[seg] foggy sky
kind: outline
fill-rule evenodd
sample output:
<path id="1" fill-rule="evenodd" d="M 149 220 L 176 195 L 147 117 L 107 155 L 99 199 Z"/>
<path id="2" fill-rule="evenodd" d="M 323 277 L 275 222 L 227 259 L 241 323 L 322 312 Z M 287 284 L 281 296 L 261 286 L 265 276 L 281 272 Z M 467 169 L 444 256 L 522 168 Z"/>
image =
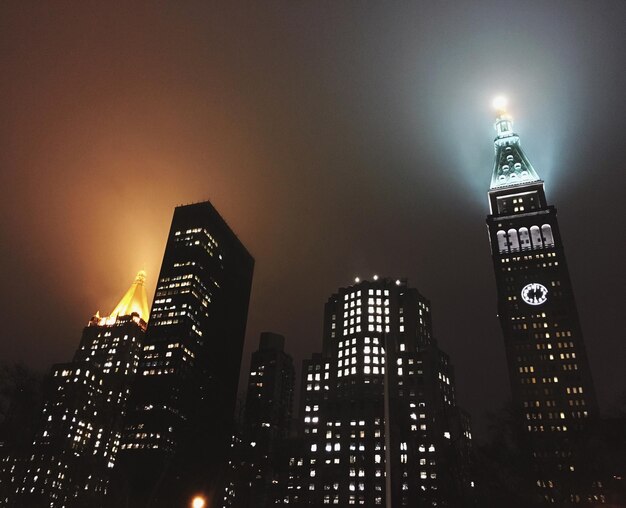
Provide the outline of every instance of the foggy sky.
<path id="1" fill-rule="evenodd" d="M 108 314 L 141 268 L 146 268 L 151 299 L 175 205 L 210 199 L 256 259 L 243 369 L 263 330 L 286 334 L 288 350 L 298 361 L 321 348 L 322 312 L 327 297 L 359 276 L 405 277 L 432 301 L 435 335 L 456 366 L 459 401 L 480 424 L 486 411 L 499 408 L 509 396 L 503 342 L 496 316 L 496 290 L 485 223 L 493 158 L 493 95 L 506 93 L 523 148 L 545 183 L 549 202 L 556 205 L 597 391 L 604 411 L 626 389 L 624 333 L 624 159 L 626 64 L 626 2 L 621 1 L 499 2 L 169 2 L 121 3 L 97 2 L 3 2 L 0 6 L 0 319 L 0 362 L 21 361 L 40 370 L 72 357 L 84 325 L 96 310 Z"/>

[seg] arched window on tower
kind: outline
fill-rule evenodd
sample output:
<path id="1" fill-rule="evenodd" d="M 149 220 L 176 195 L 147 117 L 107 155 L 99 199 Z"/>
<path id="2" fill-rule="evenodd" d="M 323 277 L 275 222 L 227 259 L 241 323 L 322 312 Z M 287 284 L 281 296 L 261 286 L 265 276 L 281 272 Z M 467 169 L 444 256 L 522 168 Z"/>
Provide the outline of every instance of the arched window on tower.
<path id="1" fill-rule="evenodd" d="M 521 248 L 523 250 L 530 250 L 531 248 L 531 243 L 528 229 L 525 227 L 523 227 L 519 229 L 519 236 Z"/>
<path id="2" fill-rule="evenodd" d="M 511 228 L 508 232 L 508 238 L 511 252 L 515 252 L 519 251 L 519 242 L 517 230 Z"/>
<path id="3" fill-rule="evenodd" d="M 551 247 L 554 246 L 554 241 L 551 227 L 549 224 L 546 224 L 542 225 L 541 230 L 544 242 L 547 247 Z"/>
<path id="4" fill-rule="evenodd" d="M 540 228 L 535 225 L 530 227 L 530 234 L 532 242 L 532 244 L 534 249 L 538 249 L 543 248 L 543 242 L 541 236 Z"/>
<path id="5" fill-rule="evenodd" d="M 500 253 L 507 252 L 508 252 L 508 244 L 506 234 L 507 233 L 503 230 L 499 230 L 496 235 L 497 237 L 499 251 Z"/>

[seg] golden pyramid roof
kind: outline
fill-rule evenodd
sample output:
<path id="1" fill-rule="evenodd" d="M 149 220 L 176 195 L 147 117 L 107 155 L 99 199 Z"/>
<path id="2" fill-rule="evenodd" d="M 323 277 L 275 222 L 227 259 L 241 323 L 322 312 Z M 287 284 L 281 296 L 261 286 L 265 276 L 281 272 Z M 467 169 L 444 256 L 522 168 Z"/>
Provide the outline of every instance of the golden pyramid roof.
<path id="1" fill-rule="evenodd" d="M 133 283 L 114 309 L 109 316 L 109 319 L 133 314 L 137 313 L 141 319 L 147 322 L 149 315 L 149 309 L 145 285 L 146 272 L 141 269 L 138 273 Z"/>

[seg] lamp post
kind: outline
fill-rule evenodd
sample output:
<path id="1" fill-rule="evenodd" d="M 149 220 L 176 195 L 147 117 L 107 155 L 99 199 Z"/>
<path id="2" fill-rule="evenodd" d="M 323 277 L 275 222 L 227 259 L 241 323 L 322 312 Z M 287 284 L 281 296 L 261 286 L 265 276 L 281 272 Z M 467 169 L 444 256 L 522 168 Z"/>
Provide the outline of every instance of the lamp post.
<path id="1" fill-rule="evenodd" d="M 384 376 L 383 380 L 384 386 L 384 413 L 385 435 L 385 498 L 385 504 L 386 508 L 392 508 L 392 480 L 391 475 L 392 471 L 391 456 L 391 448 L 392 444 L 391 435 L 391 417 L 390 400 L 391 390 L 389 385 L 390 375 L 390 367 L 391 363 L 389 360 L 390 354 L 390 350 L 388 342 L 388 333 L 383 331 L 384 359 Z"/>

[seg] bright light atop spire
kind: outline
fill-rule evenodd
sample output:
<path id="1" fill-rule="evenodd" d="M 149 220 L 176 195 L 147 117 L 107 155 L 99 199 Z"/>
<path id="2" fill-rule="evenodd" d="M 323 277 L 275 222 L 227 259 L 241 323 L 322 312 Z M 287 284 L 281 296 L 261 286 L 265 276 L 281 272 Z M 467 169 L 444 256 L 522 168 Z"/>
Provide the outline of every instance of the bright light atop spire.
<path id="1" fill-rule="evenodd" d="M 501 95 L 499 95 L 493 99 L 492 106 L 498 111 L 506 111 L 506 108 L 508 104 L 508 100 L 505 96 Z"/>

